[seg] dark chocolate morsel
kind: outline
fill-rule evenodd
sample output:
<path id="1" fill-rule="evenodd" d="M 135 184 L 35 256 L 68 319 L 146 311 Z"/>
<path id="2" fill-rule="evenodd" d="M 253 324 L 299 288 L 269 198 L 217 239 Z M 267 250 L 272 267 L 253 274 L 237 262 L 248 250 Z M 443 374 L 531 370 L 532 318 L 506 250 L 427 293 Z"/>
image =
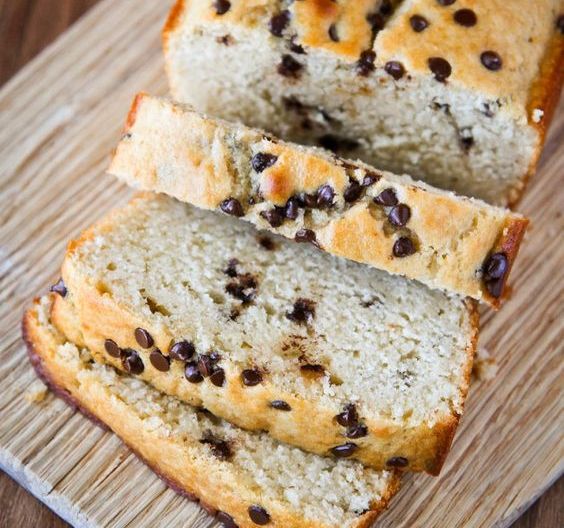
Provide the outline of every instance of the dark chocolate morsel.
<path id="1" fill-rule="evenodd" d="M 154 345 L 154 341 L 152 337 L 148 331 L 142 328 L 136 328 L 134 332 L 135 338 L 137 342 L 141 347 L 146 349 L 150 348 Z"/>

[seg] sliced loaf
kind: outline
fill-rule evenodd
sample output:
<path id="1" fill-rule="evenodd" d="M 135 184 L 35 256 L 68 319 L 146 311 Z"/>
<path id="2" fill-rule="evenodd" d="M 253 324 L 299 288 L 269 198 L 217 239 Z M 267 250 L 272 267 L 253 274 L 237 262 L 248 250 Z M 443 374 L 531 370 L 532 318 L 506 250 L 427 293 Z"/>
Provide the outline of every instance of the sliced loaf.
<path id="1" fill-rule="evenodd" d="M 434 185 L 503 205 L 517 201 L 528 175 L 533 173 L 562 84 L 563 72 L 562 0 L 474 0 L 465 2 L 450 0 L 407 0 L 392 2 L 385 0 L 274 0 L 248 1 L 178 0 L 164 29 L 164 47 L 171 90 L 175 98 L 213 116 L 264 128 L 288 140 L 325 146 L 349 157 L 358 157 L 375 166 L 421 178 Z"/>
<path id="2" fill-rule="evenodd" d="M 498 307 L 503 297 L 507 279 L 528 222 L 521 215 L 430 187 L 407 177 L 379 171 L 361 163 L 343 160 L 325 151 L 281 142 L 260 131 L 207 118 L 183 105 L 141 94 L 135 99 L 127 121 L 127 130 L 115 153 L 109 171 L 131 185 L 147 190 L 161 192 L 206 209 L 218 209 L 290 238 L 311 243 L 331 253 L 420 281 L 429 286 L 470 296 Z"/>
<path id="3" fill-rule="evenodd" d="M 38 373 L 54 391 L 87 414 L 108 426 L 143 460 L 174 489 L 193 500 L 197 500 L 227 528 L 249 528 L 261 525 L 283 528 L 367 528 L 384 508 L 399 486 L 398 475 L 388 471 L 379 472 L 364 468 L 357 462 L 319 457 L 277 442 L 264 433 L 249 433 L 215 417 L 205 410 L 193 408 L 159 392 L 137 378 L 121 374 L 110 367 L 95 363 L 89 350 L 78 347 L 55 329 L 50 320 L 50 297 L 39 300 L 26 314 L 23 326 L 31 360 Z"/>
<path id="4" fill-rule="evenodd" d="M 357 458 L 375 469 L 395 467 L 437 474 L 444 461 L 463 410 L 477 334 L 477 317 L 473 303 L 423 286 L 280 238 L 257 233 L 249 224 L 191 207 L 164 196 L 142 195 L 83 234 L 79 240 L 71 242 L 63 266 L 64 288 L 56 288 L 66 296 L 58 298 L 53 313 L 54 324 L 74 341 L 89 348 L 96 359 L 129 372 L 153 384 L 156 388 L 248 429 L 267 431 L 275 438 L 318 454 Z"/>

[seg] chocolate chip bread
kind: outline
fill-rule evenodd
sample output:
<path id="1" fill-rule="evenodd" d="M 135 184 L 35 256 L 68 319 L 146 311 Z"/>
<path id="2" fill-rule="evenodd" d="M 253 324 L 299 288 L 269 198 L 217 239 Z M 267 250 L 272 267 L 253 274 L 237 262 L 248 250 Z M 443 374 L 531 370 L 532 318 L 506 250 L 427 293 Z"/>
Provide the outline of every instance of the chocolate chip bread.
<path id="1" fill-rule="evenodd" d="M 507 279 L 528 221 L 518 214 L 430 187 L 407 177 L 379 171 L 361 163 L 344 160 L 322 150 L 284 143 L 257 130 L 208 118 L 183 105 L 142 94 L 136 97 L 128 118 L 126 132 L 115 153 L 109 172 L 132 185 L 146 190 L 163 192 L 181 200 L 209 209 L 218 209 L 231 216 L 244 218 L 257 226 L 318 247 L 332 253 L 396 274 L 419 280 L 429 286 L 473 297 L 498 307 L 503 298 Z"/>
<path id="2" fill-rule="evenodd" d="M 167 197 L 147 194 L 135 198 L 129 205 L 107 217 L 70 244 L 63 266 L 63 282 L 54 289 L 60 292 L 52 314 L 56 326 L 73 341 L 90 349 L 95 359 L 146 380 L 160 390 L 196 406 L 201 406 L 243 428 L 268 431 L 274 438 L 315 453 L 340 458 L 356 458 L 377 469 L 396 468 L 438 473 L 445 459 L 462 411 L 467 391 L 477 333 L 477 316 L 473 303 L 379 271 L 264 233 L 257 233 L 249 224 L 191 207 Z"/>
<path id="3" fill-rule="evenodd" d="M 250 433 L 237 428 L 201 409 L 195 409 L 157 391 L 133 376 L 124 375 L 109 367 L 95 363 L 89 350 L 78 347 L 53 327 L 50 321 L 50 298 L 46 297 L 39 301 L 26 313 L 23 326 L 31 360 L 40 376 L 62 397 L 111 429 L 136 453 L 176 490 L 193 500 L 201 500 L 203 507 L 227 528 L 263 525 L 284 528 L 367 528 L 383 509 L 399 487 L 399 477 L 393 472 L 367 469 L 357 462 L 315 456 L 277 442 L 264 433 Z"/>
<path id="4" fill-rule="evenodd" d="M 432 184 L 501 205 L 513 203 L 520 197 L 527 176 L 534 171 L 562 83 L 564 38 L 562 33 L 564 10 L 561 0 L 457 0 L 360 0 L 248 1 L 178 0 L 164 29 L 164 46 L 172 96 L 212 115 L 266 129 L 285 139 L 322 146 L 398 173 L 408 173 Z"/>

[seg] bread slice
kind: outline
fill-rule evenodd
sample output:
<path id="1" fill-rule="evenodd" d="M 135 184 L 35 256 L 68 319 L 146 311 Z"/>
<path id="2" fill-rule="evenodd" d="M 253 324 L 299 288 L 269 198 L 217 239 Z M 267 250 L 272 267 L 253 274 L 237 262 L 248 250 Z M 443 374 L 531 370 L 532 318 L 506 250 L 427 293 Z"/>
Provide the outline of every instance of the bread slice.
<path id="1" fill-rule="evenodd" d="M 363 467 L 358 462 L 319 457 L 277 442 L 264 433 L 252 433 L 239 429 L 201 409 L 193 408 L 159 392 L 140 380 L 94 362 L 89 350 L 78 347 L 55 329 L 50 320 L 50 297 L 43 297 L 25 314 L 23 328 L 31 360 L 38 373 L 54 391 L 91 417 L 108 426 L 143 460 L 172 487 L 193 500 L 197 500 L 226 527 L 253 527 L 257 524 L 283 528 L 357 528 L 369 526 L 382 510 L 399 487 L 399 475 L 390 471 L 377 472 Z"/>
<path id="2" fill-rule="evenodd" d="M 463 410 L 477 334 L 477 315 L 473 303 L 318 251 L 311 247 L 257 233 L 249 224 L 191 207 L 164 196 L 141 195 L 72 241 L 63 264 L 64 298 L 57 299 L 53 316 L 56 326 L 74 341 L 90 349 L 96 360 L 133 373 L 162 391 L 196 406 L 201 406 L 243 428 L 268 431 L 274 438 L 318 454 L 356 458 L 377 469 L 396 467 L 437 474 L 444 461 Z"/>
<path id="3" fill-rule="evenodd" d="M 417 280 L 429 286 L 469 296 L 498 307 L 503 298 L 506 282 L 528 222 L 521 215 L 433 188 L 409 178 L 379 171 L 363 164 L 343 160 L 325 151 L 283 143 L 256 130 L 207 118 L 182 105 L 141 94 L 135 99 L 127 121 L 126 133 L 118 146 L 109 171 L 129 184 L 145 190 L 161 192 L 206 209 L 220 209 L 229 214 L 242 217 L 258 226 L 300 241 L 309 241 L 328 252 Z"/>
<path id="4" fill-rule="evenodd" d="M 172 97 L 214 116 L 266 129 L 287 140 L 325 146 L 349 157 L 357 157 L 378 167 L 424 179 L 431 184 L 501 205 L 513 204 L 521 195 L 527 176 L 534 171 L 562 85 L 564 40 L 558 21 L 562 11 L 562 0 L 475 0 L 468 2 L 437 0 L 405 0 L 393 3 L 386 0 L 244 1 L 178 0 L 164 29 L 163 40 Z"/>

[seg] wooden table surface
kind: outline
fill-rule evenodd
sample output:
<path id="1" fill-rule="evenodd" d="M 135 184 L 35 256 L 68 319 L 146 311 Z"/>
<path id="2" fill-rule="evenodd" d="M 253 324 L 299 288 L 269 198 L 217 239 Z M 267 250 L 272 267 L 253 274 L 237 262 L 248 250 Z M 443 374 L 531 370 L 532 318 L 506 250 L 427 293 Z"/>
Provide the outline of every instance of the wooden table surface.
<path id="1" fill-rule="evenodd" d="M 0 87 L 21 68 L 94 4 L 99 0 L 0 0 Z M 41 503 L 14 482 L 6 475 L 0 472 L 0 528 L 9 527 L 28 528 L 61 528 L 67 525 Z M 558 528 L 564 525 L 564 477 L 557 482 L 514 524 L 512 528 Z"/>

